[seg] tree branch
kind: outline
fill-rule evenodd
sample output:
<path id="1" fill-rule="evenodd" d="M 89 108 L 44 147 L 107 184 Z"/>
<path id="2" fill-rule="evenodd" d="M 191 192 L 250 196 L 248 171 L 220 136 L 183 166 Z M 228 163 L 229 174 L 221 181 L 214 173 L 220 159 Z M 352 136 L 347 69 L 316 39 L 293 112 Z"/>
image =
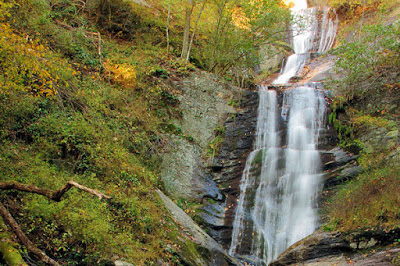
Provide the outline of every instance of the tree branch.
<path id="1" fill-rule="evenodd" d="M 16 182 L 0 182 L 0 189 L 7 190 L 11 190 L 13 189 L 37 194 L 42 195 L 52 200 L 57 202 L 61 201 L 61 197 L 73 187 L 75 187 L 79 189 L 94 195 L 100 199 L 98 200 L 106 199 L 110 199 L 111 197 L 105 194 L 93 189 L 84 186 L 70 179 L 63 187 L 58 190 L 54 191 L 49 189 L 44 188 L 40 188 L 36 186 L 32 185 L 28 185 Z"/>
<path id="2" fill-rule="evenodd" d="M 0 213 L 3 218 L 8 224 L 12 229 L 17 236 L 20 241 L 25 245 L 29 252 L 33 253 L 37 256 L 44 262 L 50 265 L 57 266 L 61 266 L 57 262 L 49 257 L 41 250 L 36 247 L 28 238 L 23 232 L 17 223 L 11 215 L 6 209 L 2 203 L 0 203 Z"/>
<path id="3" fill-rule="evenodd" d="M 98 191 L 84 186 L 70 179 L 63 187 L 58 190 L 52 190 L 44 188 L 40 188 L 36 186 L 32 185 L 28 185 L 16 182 L 0 182 L 0 189 L 7 190 L 11 190 L 13 189 L 21 191 L 33 193 L 37 194 L 42 195 L 54 201 L 59 202 L 64 194 L 74 187 L 94 195 L 100 199 L 98 200 L 107 199 L 112 198 Z M 36 247 L 28 238 L 23 232 L 17 223 L 6 209 L 2 203 L 0 203 L 0 215 L 4 218 L 5 222 L 9 225 L 17 236 L 20 241 L 25 245 L 29 252 L 33 253 L 37 256 L 44 262 L 50 265 L 55 266 L 60 266 L 57 262 L 49 257 L 41 250 Z"/>

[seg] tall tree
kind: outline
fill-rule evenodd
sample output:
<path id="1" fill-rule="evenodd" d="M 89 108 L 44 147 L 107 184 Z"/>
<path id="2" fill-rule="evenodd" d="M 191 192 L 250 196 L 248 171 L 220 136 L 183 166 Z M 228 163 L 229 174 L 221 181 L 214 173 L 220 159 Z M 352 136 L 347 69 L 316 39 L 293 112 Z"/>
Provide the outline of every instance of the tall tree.
<path id="1" fill-rule="evenodd" d="M 198 24 L 199 21 L 203 11 L 207 2 L 207 0 L 203 0 L 203 4 L 196 20 L 193 30 L 192 34 L 188 48 L 188 50 L 186 58 L 185 58 L 187 62 L 189 59 L 190 53 L 194 38 Z"/>
<path id="2" fill-rule="evenodd" d="M 261 44 L 274 42 L 276 40 L 282 39 L 286 30 L 286 25 L 290 18 L 290 13 L 286 6 L 279 0 L 214 0 L 216 16 L 215 24 L 212 30 L 212 36 L 204 50 L 206 63 L 208 70 L 222 74 L 226 72 L 233 66 L 237 67 L 241 65 L 245 68 L 251 68 L 256 64 L 258 48 Z"/>
<path id="3" fill-rule="evenodd" d="M 191 18 L 196 2 L 196 0 L 187 0 L 185 8 L 185 18 L 184 33 L 182 47 L 181 58 L 185 59 L 188 57 L 188 53 L 190 38 L 190 32 Z"/>

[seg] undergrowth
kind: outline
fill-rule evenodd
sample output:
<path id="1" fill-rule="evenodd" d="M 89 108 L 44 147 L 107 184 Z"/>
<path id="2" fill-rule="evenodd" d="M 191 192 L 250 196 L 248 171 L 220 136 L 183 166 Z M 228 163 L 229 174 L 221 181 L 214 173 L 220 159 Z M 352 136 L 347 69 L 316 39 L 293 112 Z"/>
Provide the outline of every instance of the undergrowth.
<path id="1" fill-rule="evenodd" d="M 174 93 L 152 69 L 157 69 L 160 57 L 173 75 L 185 75 L 194 69 L 173 64 L 170 58 L 144 44 L 136 48 L 126 42 L 117 43 L 106 34 L 121 35 L 131 34 L 132 27 L 138 31 L 154 31 L 157 38 L 157 20 L 148 21 L 121 1 L 112 2 L 117 6 L 106 7 L 99 5 L 91 6 L 84 10 L 81 1 L 31 1 L 0 1 L 0 182 L 14 181 L 51 189 L 58 189 L 71 179 L 83 185 L 103 192 L 113 198 L 109 201 L 103 202 L 89 194 L 73 189 L 66 194 L 61 202 L 52 202 L 42 196 L 13 191 L 0 191 L 0 198 L 34 244 L 61 263 L 72 265 L 91 265 L 105 263 L 118 259 L 126 260 L 140 265 L 151 264 L 161 258 L 166 262 L 179 263 L 177 242 L 182 244 L 182 236 L 174 222 L 167 215 L 155 191 L 162 186 L 158 175 L 158 150 L 164 146 L 164 124 L 179 114 L 177 98 Z M 108 8 L 113 8 L 114 19 L 128 16 L 138 16 L 130 25 L 121 26 L 118 21 L 103 20 Z M 115 9 L 120 5 L 124 7 L 119 10 Z"/>
<path id="2" fill-rule="evenodd" d="M 328 230 L 349 231 L 368 228 L 397 228 L 400 220 L 400 197 L 398 191 L 400 185 L 399 170 L 399 139 L 398 132 L 399 126 L 397 100 L 399 95 L 400 79 L 398 68 L 400 64 L 399 35 L 400 26 L 398 22 L 393 22 L 388 25 L 383 21 L 374 25 L 365 24 L 357 33 L 351 42 L 344 42 L 335 49 L 334 54 L 338 56 L 336 71 L 340 74 L 336 80 L 327 85 L 336 92 L 332 108 L 333 112 L 330 117 L 330 121 L 335 127 L 338 132 L 342 147 L 352 150 L 356 145 L 359 154 L 358 163 L 363 167 L 364 171 L 352 180 L 338 187 L 326 207 L 328 221 L 323 227 Z M 356 9 L 363 5 L 357 1 L 351 1 L 348 7 Z M 367 5 L 372 5 L 378 1 L 367 1 Z"/>

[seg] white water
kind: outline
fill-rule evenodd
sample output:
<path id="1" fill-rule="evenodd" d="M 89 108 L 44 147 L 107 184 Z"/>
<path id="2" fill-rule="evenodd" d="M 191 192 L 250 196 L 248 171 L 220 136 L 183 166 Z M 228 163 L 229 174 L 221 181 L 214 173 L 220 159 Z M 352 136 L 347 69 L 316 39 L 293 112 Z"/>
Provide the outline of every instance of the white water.
<path id="1" fill-rule="evenodd" d="M 233 227 L 232 240 L 229 253 L 242 259 L 250 261 L 258 265 L 266 265 L 274 259 L 291 245 L 312 233 L 315 229 L 318 223 L 316 212 L 316 198 L 320 189 L 321 178 L 319 153 L 317 149 L 319 135 L 324 129 L 325 103 L 323 93 L 310 84 L 286 90 L 282 93 L 284 98 L 280 100 L 276 91 L 270 90 L 265 86 L 259 86 L 260 102 L 258 110 L 257 135 L 254 151 L 248 156 L 240 187 L 241 193 L 239 198 Z M 305 64 L 313 45 L 318 28 L 321 29 L 318 51 L 325 51 L 332 46 L 336 29 L 329 28 L 336 25 L 328 20 L 328 11 L 324 11 L 323 18 L 327 20 L 320 27 L 310 18 L 316 14 L 316 9 L 301 10 L 293 8 L 294 12 L 306 14 L 306 31 L 300 31 L 299 24 L 293 26 L 295 55 L 291 56 L 281 74 L 274 83 L 279 84 L 286 84 Z"/>
<path id="2" fill-rule="evenodd" d="M 280 76 L 272 84 L 287 84 L 291 78 L 295 76 L 305 65 L 310 56 L 309 54 L 315 46 L 316 33 L 320 33 L 320 41 L 318 47 L 318 54 L 329 50 L 332 46 L 337 32 L 338 22 L 336 14 L 334 14 L 334 18 L 329 17 L 331 16 L 330 9 L 326 7 L 323 8 L 322 24 L 319 25 L 316 15 L 318 11 L 318 8 L 314 8 L 300 9 L 307 6 L 305 1 L 298 1 L 292 9 L 293 16 L 295 21 L 292 26 L 291 29 L 293 33 L 293 49 L 295 53 L 288 58 Z"/>

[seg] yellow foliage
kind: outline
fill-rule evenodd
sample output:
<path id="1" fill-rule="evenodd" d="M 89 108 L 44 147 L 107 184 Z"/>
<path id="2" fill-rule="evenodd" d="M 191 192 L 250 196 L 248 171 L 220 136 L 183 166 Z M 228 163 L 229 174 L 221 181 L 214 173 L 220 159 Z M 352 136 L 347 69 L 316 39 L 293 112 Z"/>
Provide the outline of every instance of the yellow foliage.
<path id="1" fill-rule="evenodd" d="M 12 8 L 12 4 L 10 3 L 5 3 L 4 1 L 0 1 L 0 22 L 4 21 L 5 18 L 9 16 L 9 11 L 8 11 L 11 6 Z"/>
<path id="2" fill-rule="evenodd" d="M 248 30 L 250 29 L 249 23 L 250 19 L 247 17 L 242 8 L 238 7 L 237 7 L 232 10 L 232 17 L 233 21 L 237 27 Z"/>
<path id="3" fill-rule="evenodd" d="M 4 15 L 0 19 L 0 92 L 5 93 L 10 90 L 21 90 L 29 92 L 34 96 L 40 96 L 51 97 L 55 95 L 61 86 L 66 86 L 65 74 L 71 78 L 73 69 L 65 62 L 50 51 L 50 50 L 37 40 L 33 39 L 29 36 L 24 37 L 14 31 L 8 23 L 4 22 Z M 5 5 L 3 1 L 0 1 L 0 11 L 4 13 L 11 5 Z M 60 76 L 64 76 L 64 80 L 60 80 Z"/>
<path id="4" fill-rule="evenodd" d="M 119 64 L 115 64 L 111 62 L 109 61 L 111 60 L 106 60 L 103 64 L 103 66 L 110 76 L 110 80 L 111 79 L 115 82 L 125 87 L 131 88 L 135 88 L 136 86 L 137 81 L 136 76 L 137 73 L 134 67 L 134 66 L 126 64 L 127 63 Z"/>
<path id="5" fill-rule="evenodd" d="M 361 0 L 329 0 L 329 5 L 333 6 L 333 7 L 337 8 L 343 5 L 346 5 L 352 9 L 359 13 L 362 13 L 364 6 L 364 4 L 367 10 L 372 8 L 375 7 L 380 7 L 384 6 L 388 8 L 395 6 L 397 2 L 397 0 L 365 0 L 367 1 Z"/>

